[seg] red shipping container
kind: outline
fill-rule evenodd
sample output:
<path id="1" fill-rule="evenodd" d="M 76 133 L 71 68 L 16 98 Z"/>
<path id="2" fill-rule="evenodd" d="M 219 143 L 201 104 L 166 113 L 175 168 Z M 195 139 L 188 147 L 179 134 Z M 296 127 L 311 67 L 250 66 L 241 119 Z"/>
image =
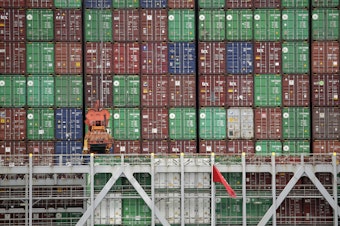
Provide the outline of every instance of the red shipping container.
<path id="1" fill-rule="evenodd" d="M 113 44 L 113 73 L 118 74 L 138 74 L 140 71 L 140 53 L 139 44 L 136 42 L 121 42 L 119 43 L 117 42 Z"/>
<path id="2" fill-rule="evenodd" d="M 169 153 L 172 154 L 189 153 L 197 153 L 197 142 L 194 140 L 171 140 L 169 144 L 169 149 L 170 147 Z"/>
<path id="3" fill-rule="evenodd" d="M 257 8 L 280 8 L 281 4 L 281 0 L 253 0 L 254 7 Z"/>
<path id="4" fill-rule="evenodd" d="M 305 198 L 304 201 L 303 206 L 305 219 L 304 217 L 304 223 L 306 223 L 316 225 L 321 225 L 326 223 L 327 222 L 329 223 L 333 221 L 333 211 L 328 202 L 323 198 Z"/>
<path id="5" fill-rule="evenodd" d="M 0 141 L 0 154 L 2 157 L 3 162 L 5 166 L 22 166 L 28 163 L 28 158 L 26 150 L 26 143 L 23 141 Z"/>
<path id="6" fill-rule="evenodd" d="M 336 153 L 340 153 L 340 140 L 315 140 L 312 145 L 313 147 L 313 153 L 316 154 L 328 154 L 336 152 Z"/>
<path id="7" fill-rule="evenodd" d="M 227 144 L 226 140 L 200 140 L 199 143 L 199 153 L 207 154 L 214 153 L 218 155 L 227 153 Z"/>
<path id="8" fill-rule="evenodd" d="M 224 42 L 199 42 L 198 47 L 198 69 L 200 74 L 224 74 L 226 71 L 226 46 Z"/>
<path id="9" fill-rule="evenodd" d="M 57 42 L 55 45 L 55 73 L 58 74 L 81 74 L 82 72 L 82 44 L 80 43 L 75 43 L 67 42 L 69 43 L 61 42 Z"/>
<path id="10" fill-rule="evenodd" d="M 257 74 L 277 74 L 281 73 L 281 57 L 282 47 L 280 42 L 255 42 L 254 45 L 254 72 Z"/>
<path id="11" fill-rule="evenodd" d="M 112 61 L 113 56 L 112 49 L 112 44 L 107 42 L 103 43 L 95 42 L 87 42 L 86 45 L 86 55 L 85 53 L 86 59 L 85 57 L 86 67 L 85 65 L 86 74 L 111 74 L 113 70 Z"/>
<path id="12" fill-rule="evenodd" d="M 226 100 L 226 105 L 232 107 L 249 107 L 253 106 L 254 92 L 254 83 L 253 76 L 251 75 L 227 75 L 226 78 L 226 87 L 227 91 Z"/>
<path id="13" fill-rule="evenodd" d="M 26 110 L 21 108 L 1 108 L 0 111 L 0 140 L 22 140 L 26 139 Z"/>
<path id="14" fill-rule="evenodd" d="M 226 6 L 227 10 L 229 8 L 252 8 L 253 6 L 253 0 L 226 0 Z"/>
<path id="15" fill-rule="evenodd" d="M 88 107 L 93 108 L 95 105 L 97 100 L 100 100 L 100 106 L 105 108 L 112 107 L 113 105 L 113 80 L 112 75 L 86 75 L 85 78 L 84 92 L 85 94 L 85 106 Z"/>
<path id="16" fill-rule="evenodd" d="M 309 75 L 304 75 L 300 74 L 294 75 L 289 74 L 285 74 L 283 75 L 282 84 L 282 98 L 283 106 L 309 106 L 310 102 L 310 89 L 309 91 L 310 84 L 309 79 Z"/>
<path id="17" fill-rule="evenodd" d="M 82 11 L 78 9 L 56 9 L 54 13 L 54 30 L 55 28 L 54 35 L 55 41 L 77 42 L 82 40 Z"/>
<path id="18" fill-rule="evenodd" d="M 141 75 L 141 106 L 144 107 L 167 107 L 169 104 L 169 77 L 166 75 Z"/>
<path id="19" fill-rule="evenodd" d="M 339 42 L 335 41 L 316 41 L 312 42 L 312 57 L 311 55 L 312 71 L 314 73 L 335 73 L 339 72 Z"/>
<path id="20" fill-rule="evenodd" d="M 26 0 L 1 0 L 0 3 L 0 7 L 7 8 L 25 8 L 26 4 Z"/>
<path id="21" fill-rule="evenodd" d="M 123 141 L 114 141 L 113 148 L 113 153 L 116 154 L 140 154 L 141 152 L 141 146 L 140 141 L 130 140 L 127 140 Z"/>
<path id="22" fill-rule="evenodd" d="M 226 100 L 226 85 L 225 76 L 223 75 L 203 75 L 199 76 L 199 105 L 204 107 L 209 106 L 225 106 Z"/>
<path id="23" fill-rule="evenodd" d="M 113 27 L 113 40 L 116 41 L 138 41 L 139 39 L 139 27 L 140 29 L 139 20 L 139 11 L 136 9 L 118 9 L 113 10 L 113 19 L 112 23 Z"/>
<path id="24" fill-rule="evenodd" d="M 168 14 L 166 9 L 140 9 L 140 40 L 143 41 L 167 41 L 168 37 Z"/>
<path id="25" fill-rule="evenodd" d="M 312 76 L 312 105 L 315 106 L 340 106 L 339 96 L 340 94 L 340 75 L 338 74 L 315 74 L 313 75 Z"/>
<path id="26" fill-rule="evenodd" d="M 194 8 L 195 6 L 195 0 L 185 0 L 187 1 L 179 0 L 168 0 L 168 7 L 170 8 L 177 9 Z"/>
<path id="27" fill-rule="evenodd" d="M 155 153 L 156 155 L 159 154 L 167 154 L 169 151 L 169 144 L 167 140 L 143 140 L 142 144 L 142 148 L 141 152 L 142 154 L 146 154 Z"/>
<path id="28" fill-rule="evenodd" d="M 301 198 L 286 198 L 279 207 L 276 212 L 277 219 L 277 223 L 281 225 L 290 225 L 299 224 L 297 225 L 303 224 L 304 217 L 303 216 L 304 212 L 303 205 L 303 199 Z"/>
<path id="29" fill-rule="evenodd" d="M 164 108 L 143 108 L 141 111 L 142 115 L 141 118 L 142 138 L 145 139 L 151 140 L 152 139 L 157 140 L 164 139 L 168 139 L 169 135 L 168 131 L 169 129 L 168 113 L 168 109 Z"/>
<path id="30" fill-rule="evenodd" d="M 269 173 L 263 172 L 265 173 L 260 172 L 262 173 L 246 173 L 246 183 L 247 189 L 258 189 L 265 190 L 271 189 L 271 180 L 272 182 L 271 174 Z"/>
<path id="31" fill-rule="evenodd" d="M 163 42 L 149 42 L 147 43 L 142 43 L 140 52 L 141 58 L 141 73 L 146 74 L 164 74 L 168 72 L 168 48 L 167 43 Z"/>
<path id="32" fill-rule="evenodd" d="M 173 107 L 196 106 L 196 79 L 194 75 L 170 75 L 169 78 L 169 107 Z"/>
<path id="33" fill-rule="evenodd" d="M 25 41 L 26 37 L 26 14 L 24 9 L 0 9 L 0 41 Z"/>
<path id="34" fill-rule="evenodd" d="M 255 152 L 255 144 L 253 140 L 228 140 L 227 145 L 227 154 L 240 154 L 244 152 L 247 155 L 253 155 Z"/>
<path id="35" fill-rule="evenodd" d="M 0 45 L 0 74 L 24 74 L 26 71 L 26 47 L 25 43 L 19 42 L 1 42 Z"/>
<path id="36" fill-rule="evenodd" d="M 43 166 L 53 165 L 54 153 L 54 142 L 52 141 L 28 141 L 27 144 L 27 153 L 32 153 L 33 163 L 35 165 L 45 165 Z"/>
<path id="37" fill-rule="evenodd" d="M 53 6 L 53 4 L 54 0 L 27 0 L 26 3 L 28 8 L 52 8 Z"/>
<path id="38" fill-rule="evenodd" d="M 282 117 L 281 115 L 282 113 L 280 108 L 255 108 L 255 138 L 258 139 L 279 139 L 281 138 L 282 130 Z"/>
<path id="39" fill-rule="evenodd" d="M 312 121 L 313 139 L 316 140 L 322 139 L 339 140 L 340 138 L 340 108 L 326 107 L 314 107 L 312 111 Z"/>

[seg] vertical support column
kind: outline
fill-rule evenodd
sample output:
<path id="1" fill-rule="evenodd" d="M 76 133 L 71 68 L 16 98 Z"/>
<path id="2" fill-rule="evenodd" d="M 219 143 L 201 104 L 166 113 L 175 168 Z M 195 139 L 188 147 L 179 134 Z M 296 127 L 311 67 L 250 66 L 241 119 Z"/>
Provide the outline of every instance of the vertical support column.
<path id="1" fill-rule="evenodd" d="M 181 172 L 181 226 L 185 226 L 185 213 L 184 215 L 185 209 L 185 200 L 184 189 L 185 183 L 184 166 L 184 153 L 181 153 L 180 156 Z"/>
<path id="2" fill-rule="evenodd" d="M 28 199 L 29 203 L 29 226 L 32 226 L 33 212 L 32 207 L 33 209 L 33 156 L 31 152 L 29 155 L 29 201 Z"/>
<path id="3" fill-rule="evenodd" d="M 271 160 L 272 166 L 272 173 L 271 171 L 272 177 L 272 202 L 274 209 L 273 207 L 272 219 L 273 225 L 276 225 L 276 193 L 276 165 L 275 156 L 275 152 L 272 152 Z"/>
<path id="4" fill-rule="evenodd" d="M 94 213 L 95 209 L 94 200 L 94 155 L 92 152 L 90 155 L 90 191 L 91 207 L 91 225 L 94 225 Z"/>
<path id="5" fill-rule="evenodd" d="M 216 222 L 215 223 L 216 204 L 215 199 L 216 201 L 216 190 L 215 185 L 213 179 L 213 166 L 215 162 L 214 154 L 212 151 L 211 156 L 211 167 L 210 171 L 211 175 L 211 226 L 215 226 Z"/>
<path id="6" fill-rule="evenodd" d="M 337 154 L 338 153 L 334 152 L 332 157 L 333 173 L 333 195 L 335 206 L 335 208 L 333 208 L 333 216 L 334 226 L 337 226 L 338 224 L 338 213 L 339 215 L 338 208 L 338 199 L 337 182 L 337 159 L 336 161 Z"/>
<path id="7" fill-rule="evenodd" d="M 154 210 L 155 206 L 155 183 L 155 172 L 154 157 L 154 153 L 151 153 L 151 197 L 152 201 L 151 216 L 151 225 L 154 226 L 155 224 L 155 214 Z"/>
<path id="8" fill-rule="evenodd" d="M 246 153 L 244 152 L 242 152 L 242 224 L 243 226 L 247 226 L 247 222 L 246 205 L 247 205 L 246 198 L 246 163 L 245 159 Z"/>

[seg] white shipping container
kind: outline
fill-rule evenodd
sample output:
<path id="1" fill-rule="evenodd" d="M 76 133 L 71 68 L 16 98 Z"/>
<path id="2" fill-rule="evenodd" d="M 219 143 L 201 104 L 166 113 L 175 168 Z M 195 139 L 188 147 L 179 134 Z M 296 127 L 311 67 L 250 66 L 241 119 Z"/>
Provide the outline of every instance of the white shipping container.
<path id="1" fill-rule="evenodd" d="M 109 194 L 100 202 L 99 206 L 95 209 L 94 222 L 96 224 L 102 224 L 109 225 L 118 224 L 122 224 L 122 205 L 121 194 L 119 193 L 115 193 L 113 194 Z"/>
<path id="2" fill-rule="evenodd" d="M 253 110 L 252 108 L 242 107 L 232 107 L 234 108 L 229 108 L 227 111 L 227 135 L 229 139 L 250 139 L 254 138 L 254 115 Z"/>

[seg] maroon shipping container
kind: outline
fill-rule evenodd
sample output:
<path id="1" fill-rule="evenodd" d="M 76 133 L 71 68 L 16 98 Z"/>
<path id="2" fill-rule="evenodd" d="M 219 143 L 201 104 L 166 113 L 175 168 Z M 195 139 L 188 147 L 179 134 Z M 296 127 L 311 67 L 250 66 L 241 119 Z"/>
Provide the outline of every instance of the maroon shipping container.
<path id="1" fill-rule="evenodd" d="M 226 50 L 225 46 L 226 46 L 224 42 L 199 42 L 198 47 L 198 69 L 200 74 L 224 74 L 226 70 Z"/>
<path id="2" fill-rule="evenodd" d="M 82 45 L 81 43 L 61 42 L 57 42 L 55 45 L 55 73 L 58 74 L 81 74 L 82 72 Z"/>
<path id="3" fill-rule="evenodd" d="M 253 140 L 228 140 L 227 145 L 227 154 L 239 154 L 243 152 L 247 154 L 248 155 L 253 155 L 255 152 L 255 144 Z"/>
<path id="4" fill-rule="evenodd" d="M 167 154 L 169 151 L 169 144 L 167 140 L 143 140 L 142 144 L 142 148 L 141 153 L 144 154 L 154 153 L 157 154 Z"/>
<path id="5" fill-rule="evenodd" d="M 189 153 L 197 153 L 197 144 L 195 140 L 171 140 L 169 143 L 169 153 L 172 154 Z"/>
<path id="6" fill-rule="evenodd" d="M 1 42 L 0 45 L 0 74 L 24 74 L 26 71 L 26 47 L 25 43 L 19 42 Z"/>
<path id="7" fill-rule="evenodd" d="M 139 39 L 139 27 L 140 29 L 139 20 L 139 13 L 138 9 L 118 9 L 113 10 L 113 19 L 112 23 L 113 27 L 113 40 L 116 41 L 138 41 Z"/>
<path id="8" fill-rule="evenodd" d="M 0 41 L 25 41 L 26 37 L 26 14 L 24 9 L 0 9 Z"/>
<path id="9" fill-rule="evenodd" d="M 335 153 L 340 153 L 340 141 L 338 140 L 315 140 L 312 145 L 313 147 L 313 154 L 327 154 L 337 152 Z"/>
<path id="10" fill-rule="evenodd" d="M 26 0 L 27 7 L 30 8 L 52 8 L 53 6 L 53 4 L 54 0 Z"/>
<path id="11" fill-rule="evenodd" d="M 193 8 L 195 7 L 195 0 L 184 0 L 186 1 L 180 0 L 168 0 L 168 7 L 171 8 L 176 9 Z"/>
<path id="12" fill-rule="evenodd" d="M 97 100 L 100 100 L 101 107 L 107 108 L 113 106 L 113 79 L 112 75 L 86 75 L 85 78 L 85 88 L 84 86 L 85 92 L 84 90 L 85 96 L 85 106 L 90 108 L 94 107 Z"/>
<path id="13" fill-rule="evenodd" d="M 204 107 L 209 106 L 225 106 L 226 100 L 226 85 L 225 76 L 223 75 L 203 75 L 199 76 L 199 105 Z"/>
<path id="14" fill-rule="evenodd" d="M 0 140 L 22 140 L 26 139 L 26 110 L 21 108 L 1 108 L 0 111 Z"/>
<path id="15" fill-rule="evenodd" d="M 56 9 L 54 13 L 54 28 L 55 30 L 54 35 L 55 41 L 77 42 L 82 40 L 82 11 L 78 9 Z"/>
<path id="16" fill-rule="evenodd" d="M 284 74 L 282 80 L 282 98 L 283 106 L 309 106 L 310 102 L 310 91 L 309 87 L 310 87 L 309 75 L 298 74 L 294 75 L 295 74 Z"/>
<path id="17" fill-rule="evenodd" d="M 226 8 L 252 8 L 253 6 L 253 0 L 226 0 Z"/>
<path id="18" fill-rule="evenodd" d="M 281 4 L 281 0 L 253 0 L 254 7 L 257 8 L 280 8 Z"/>
<path id="19" fill-rule="evenodd" d="M 333 210 L 329 203 L 323 198 L 307 198 L 303 199 L 304 203 L 303 204 L 304 215 L 305 217 L 303 223 L 306 223 L 316 225 L 320 225 L 324 224 L 328 222 L 328 224 L 332 222 L 333 220 Z"/>
<path id="20" fill-rule="evenodd" d="M 302 224 L 302 223 L 304 219 L 303 214 L 304 216 L 303 202 L 303 198 L 286 198 L 279 207 L 276 211 L 277 221 L 278 224 L 283 225 L 287 225 Z"/>
<path id="21" fill-rule="evenodd" d="M 140 47 L 141 63 L 141 73 L 146 74 L 164 74 L 168 72 L 168 48 L 167 43 L 163 42 L 149 42 L 147 43 L 142 43 Z"/>
<path id="22" fill-rule="evenodd" d="M 86 70 L 86 74 L 111 74 L 113 69 L 112 62 L 113 55 L 112 50 L 112 44 L 107 42 L 102 43 L 98 42 L 87 42 L 86 45 L 86 55 L 85 53 L 86 59 L 85 57 L 86 64 L 85 68 Z"/>
<path id="23" fill-rule="evenodd" d="M 271 174 L 266 172 L 256 173 L 252 172 L 250 173 L 246 173 L 246 185 L 247 189 L 255 189 L 259 190 L 259 189 L 263 190 L 267 190 L 271 189 L 272 179 Z"/>
<path id="24" fill-rule="evenodd" d="M 313 75 L 312 76 L 312 105 L 315 106 L 340 106 L 339 96 L 340 94 L 340 75 L 338 74 L 315 74 Z"/>
<path id="25" fill-rule="evenodd" d="M 0 3 L 0 7 L 7 8 L 25 8 L 26 4 L 26 0 L 1 0 Z"/>
<path id="26" fill-rule="evenodd" d="M 314 107 L 312 111 L 313 111 L 312 116 L 313 117 L 312 121 L 313 139 L 315 140 L 324 139 L 328 139 L 332 140 L 333 139 L 337 140 L 340 139 L 340 108 L 328 107 Z"/>
<path id="27" fill-rule="evenodd" d="M 168 37 L 168 14 L 166 9 L 140 9 L 140 40 L 143 41 L 167 41 Z"/>
<path id="28" fill-rule="evenodd" d="M 27 153 L 32 153 L 33 163 L 35 165 L 52 165 L 53 163 L 54 155 L 54 142 L 52 141 L 30 141 L 28 142 L 27 143 Z"/>
<path id="29" fill-rule="evenodd" d="M 282 49 L 281 44 L 280 42 L 255 42 L 254 45 L 254 72 L 257 74 L 277 74 L 281 73 L 281 53 Z"/>
<path id="30" fill-rule="evenodd" d="M 226 105 L 232 107 L 239 107 L 243 106 L 245 107 L 249 107 L 253 106 L 254 92 L 254 83 L 253 76 L 251 75 L 227 75 L 226 78 L 226 89 L 227 93 L 226 98 Z"/>
<path id="31" fill-rule="evenodd" d="M 281 113 L 282 113 L 280 108 L 255 108 L 255 138 L 258 139 L 279 139 L 281 138 L 282 130 L 282 120 Z"/>
<path id="32" fill-rule="evenodd" d="M 26 151 L 26 143 L 23 141 L 0 141 L 0 155 L 2 155 L 2 159 L 5 166 L 20 166 L 24 165 L 28 163 L 28 157 Z"/>
<path id="33" fill-rule="evenodd" d="M 169 135 L 168 131 L 169 129 L 168 113 L 168 109 L 166 108 L 143 108 L 141 111 L 142 115 L 141 118 L 142 138 L 145 139 L 151 140 L 152 139 L 157 140 L 164 139 L 168 139 Z"/>
<path id="34" fill-rule="evenodd" d="M 169 107 L 173 107 L 196 106 L 196 79 L 194 75 L 170 75 L 169 78 Z"/>
<path id="35" fill-rule="evenodd" d="M 140 53 L 139 44 L 136 42 L 121 42 L 119 43 L 117 42 L 113 44 L 113 73 L 118 74 L 138 74 L 140 71 Z"/>
<path id="36" fill-rule="evenodd" d="M 218 155 L 227 153 L 227 144 L 226 140 L 200 140 L 199 143 L 199 153 L 207 154 L 214 153 Z"/>
<path id="37" fill-rule="evenodd" d="M 166 75 L 141 75 L 141 106 L 144 107 L 167 107 L 169 104 L 169 77 Z"/>
<path id="38" fill-rule="evenodd" d="M 113 153 L 116 154 L 140 154 L 141 152 L 141 146 L 140 141 L 132 140 L 127 140 L 123 141 L 114 141 L 113 148 Z"/>
<path id="39" fill-rule="evenodd" d="M 311 58 L 312 64 L 312 72 L 315 73 L 335 73 L 339 72 L 339 42 L 335 41 L 314 41 L 316 42 L 312 42 L 312 54 Z"/>

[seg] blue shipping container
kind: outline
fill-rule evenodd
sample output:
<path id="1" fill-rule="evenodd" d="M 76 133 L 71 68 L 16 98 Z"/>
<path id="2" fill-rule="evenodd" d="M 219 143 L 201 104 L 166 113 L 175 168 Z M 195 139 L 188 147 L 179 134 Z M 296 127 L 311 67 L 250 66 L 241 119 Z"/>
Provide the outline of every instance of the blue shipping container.
<path id="1" fill-rule="evenodd" d="M 85 8 L 94 8 L 98 9 L 105 8 L 111 8 L 112 4 L 112 0 L 85 0 Z"/>
<path id="2" fill-rule="evenodd" d="M 196 72 L 196 51 L 195 44 L 190 42 L 180 42 L 176 43 L 169 43 L 168 46 L 169 73 L 172 74 L 192 74 Z"/>
<path id="3" fill-rule="evenodd" d="M 56 139 L 61 140 L 78 140 L 83 138 L 83 116 L 82 111 L 81 109 L 69 108 L 63 108 L 59 109 L 56 109 L 55 114 L 55 135 Z"/>
<path id="4" fill-rule="evenodd" d="M 140 4 L 141 8 L 166 8 L 167 6 L 167 0 L 140 0 Z"/>
<path id="5" fill-rule="evenodd" d="M 78 141 L 57 141 L 55 144 L 55 154 L 58 155 L 63 155 L 62 157 L 56 156 L 55 159 L 56 164 L 63 165 L 78 165 L 82 164 L 82 151 L 83 147 L 82 146 L 82 142 Z"/>
<path id="6" fill-rule="evenodd" d="M 253 44 L 249 42 L 231 42 L 227 43 L 227 59 L 226 63 L 227 73 L 234 74 L 248 74 L 253 72 Z"/>

